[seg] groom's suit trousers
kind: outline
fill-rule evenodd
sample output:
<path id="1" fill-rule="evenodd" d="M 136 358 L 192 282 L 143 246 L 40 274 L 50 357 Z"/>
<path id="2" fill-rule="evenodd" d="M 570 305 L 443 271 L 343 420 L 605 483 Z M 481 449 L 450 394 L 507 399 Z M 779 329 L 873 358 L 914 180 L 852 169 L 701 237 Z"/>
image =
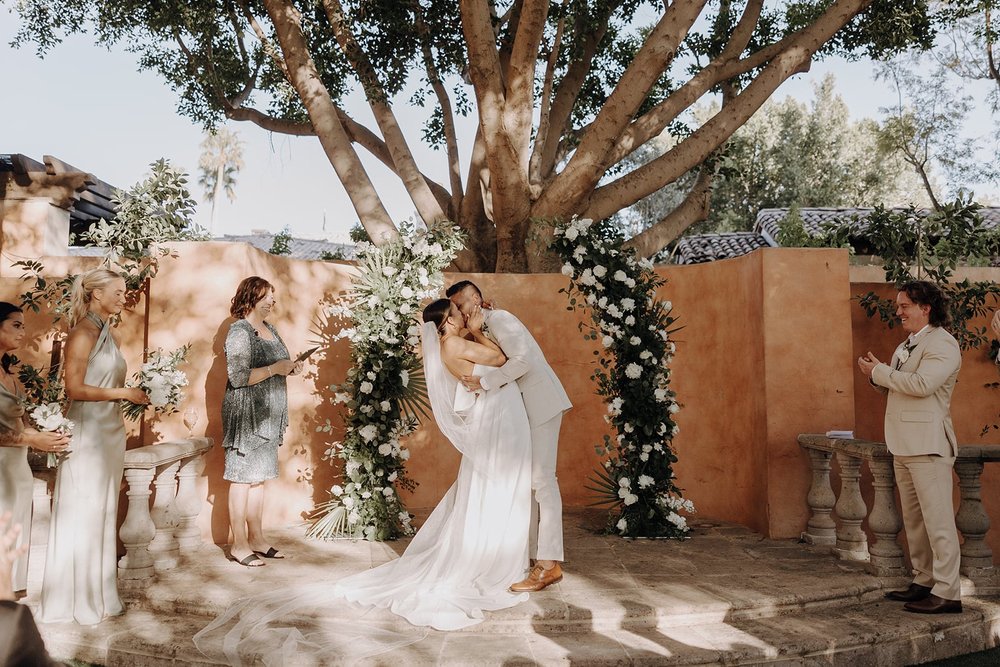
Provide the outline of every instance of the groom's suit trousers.
<path id="1" fill-rule="evenodd" d="M 529 549 L 530 556 L 538 560 L 548 560 L 563 561 L 562 503 L 556 473 L 558 442 L 562 416 L 562 412 L 547 421 L 531 428 L 532 456 L 532 483 L 533 497 Z"/>

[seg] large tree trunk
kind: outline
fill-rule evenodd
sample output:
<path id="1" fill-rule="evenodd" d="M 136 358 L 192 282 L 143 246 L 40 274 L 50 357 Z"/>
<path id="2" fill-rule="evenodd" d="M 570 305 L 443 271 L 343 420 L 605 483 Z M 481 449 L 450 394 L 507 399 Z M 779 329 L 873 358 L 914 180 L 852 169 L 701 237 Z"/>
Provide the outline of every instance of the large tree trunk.
<path id="1" fill-rule="evenodd" d="M 281 0 L 264 0 L 264 5 L 274 26 L 287 67 L 288 75 L 305 107 L 311 122 L 328 158 L 345 188 L 368 235 L 377 244 L 398 236 L 398 231 L 384 207 L 338 117 L 337 109 L 323 83 L 309 52 L 302 30 L 300 13 L 292 4 Z"/>

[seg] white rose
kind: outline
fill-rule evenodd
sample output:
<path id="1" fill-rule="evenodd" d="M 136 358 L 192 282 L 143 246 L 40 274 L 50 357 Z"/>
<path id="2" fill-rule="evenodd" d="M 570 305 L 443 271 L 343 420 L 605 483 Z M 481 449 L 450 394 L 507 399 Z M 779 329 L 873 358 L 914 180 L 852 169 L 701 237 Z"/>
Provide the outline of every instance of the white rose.
<path id="1" fill-rule="evenodd" d="M 671 403 L 668 409 L 668 412 L 672 414 L 676 414 L 680 409 L 678 404 L 676 403 Z"/>
<path id="2" fill-rule="evenodd" d="M 566 263 L 562 266 L 561 273 L 568 277 L 572 277 L 574 270 L 571 264 Z"/>
<path id="3" fill-rule="evenodd" d="M 353 508 L 355 504 L 355 499 L 351 496 L 346 496 L 342 499 L 342 503 L 349 511 Z"/>
<path id="4" fill-rule="evenodd" d="M 617 523 L 616 526 L 619 531 L 624 533 L 627 529 L 627 522 L 625 518 L 621 518 Z"/>
<path id="5" fill-rule="evenodd" d="M 636 346 L 640 345 L 642 341 L 641 340 L 638 336 L 633 336 L 630 340 L 630 344 L 634 346 Z"/>
<path id="6" fill-rule="evenodd" d="M 398 475 L 397 471 L 393 471 L 387 478 L 389 482 L 393 482 L 397 479 Z"/>
<path id="7" fill-rule="evenodd" d="M 625 477 L 623 477 L 619 479 L 619 486 L 623 488 L 629 488 L 630 486 L 630 482 L 629 478 Z"/>
<path id="8" fill-rule="evenodd" d="M 372 383 L 368 381 L 363 381 L 360 387 L 360 391 L 365 394 L 370 394 L 374 388 Z"/>
<path id="9" fill-rule="evenodd" d="M 378 431 L 377 426 L 373 424 L 369 424 L 359 429 L 359 434 L 365 442 L 371 442 L 377 435 Z"/>
<path id="10" fill-rule="evenodd" d="M 638 501 L 638 496 L 633 494 L 629 494 L 622 500 L 626 506 L 634 504 Z"/>
<path id="11" fill-rule="evenodd" d="M 622 308 L 625 310 L 631 310 L 635 307 L 635 303 L 633 299 L 629 298 L 623 298 L 621 302 Z"/>
<path id="12" fill-rule="evenodd" d="M 643 453 L 640 453 L 640 459 L 643 463 L 644 462 L 648 461 L 649 458 L 649 454 L 645 452 L 641 452 Z"/>
<path id="13" fill-rule="evenodd" d="M 662 388 L 658 388 L 654 390 L 654 397 L 657 402 L 664 402 L 666 399 L 666 390 Z"/>
<path id="14" fill-rule="evenodd" d="M 595 265 L 593 269 L 593 273 L 596 277 L 600 278 L 604 277 L 607 273 L 607 269 L 602 265 Z"/>
<path id="15" fill-rule="evenodd" d="M 570 241 L 574 241 L 579 235 L 579 231 L 575 227 L 571 225 L 571 226 L 567 227 L 565 231 L 565 237 Z"/>
<path id="16" fill-rule="evenodd" d="M 614 341 L 613 340 L 610 336 L 604 336 L 602 340 L 602 343 L 605 348 L 607 348 L 611 347 Z"/>
<path id="17" fill-rule="evenodd" d="M 625 282 L 628 278 L 626 274 L 621 270 L 617 270 L 613 276 L 614 279 L 620 282 Z"/>
<path id="18" fill-rule="evenodd" d="M 634 316 L 630 315 L 626 317 L 624 321 L 627 326 L 631 326 L 635 324 L 635 320 Z"/>
<path id="19" fill-rule="evenodd" d="M 409 299 L 413 297 L 414 293 L 412 289 L 408 286 L 404 286 L 400 291 L 400 296 L 405 299 Z"/>
<path id="20" fill-rule="evenodd" d="M 338 497 L 342 495 L 343 495 L 343 488 L 338 485 L 334 485 L 331 489 L 331 494 Z"/>
<path id="21" fill-rule="evenodd" d="M 403 303 L 399 308 L 400 314 L 404 315 L 408 315 L 412 310 L 412 306 L 408 303 Z"/>
<path id="22" fill-rule="evenodd" d="M 378 446 L 378 451 L 380 455 L 386 456 L 392 453 L 392 447 L 389 443 L 384 443 Z"/>
<path id="23" fill-rule="evenodd" d="M 385 487 L 382 491 L 383 495 L 388 498 L 393 496 L 394 493 L 392 488 L 390 487 Z"/>
<path id="24" fill-rule="evenodd" d="M 638 484 L 640 489 L 648 487 L 654 484 L 655 480 L 651 477 L 646 475 L 640 475 L 638 479 Z"/>
<path id="25" fill-rule="evenodd" d="M 641 376 L 642 372 L 641 367 L 637 364 L 633 362 L 628 364 L 625 370 L 626 376 L 631 379 L 637 379 Z"/>

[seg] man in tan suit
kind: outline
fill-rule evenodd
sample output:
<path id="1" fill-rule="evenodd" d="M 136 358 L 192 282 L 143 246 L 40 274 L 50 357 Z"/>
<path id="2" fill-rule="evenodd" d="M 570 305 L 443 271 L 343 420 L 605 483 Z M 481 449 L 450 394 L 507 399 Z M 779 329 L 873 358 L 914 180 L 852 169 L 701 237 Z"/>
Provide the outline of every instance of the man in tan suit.
<path id="1" fill-rule="evenodd" d="M 951 398 L 961 364 L 961 353 L 957 340 L 942 327 L 950 324 L 946 298 L 935 284 L 924 281 L 903 284 L 896 298 L 896 313 L 909 336 L 896 350 L 888 364 L 880 362 L 871 352 L 858 360 L 858 365 L 874 387 L 888 396 L 885 417 L 885 441 L 894 458 L 894 471 L 901 501 L 904 526 L 915 577 L 908 589 L 886 593 L 887 599 L 906 602 L 905 610 L 918 613 L 961 613 L 960 549 L 954 514 L 952 469 L 957 455 L 957 443 L 950 414 Z"/>
<path id="2" fill-rule="evenodd" d="M 517 592 L 536 592 L 562 579 L 563 539 L 561 496 L 556 475 L 557 453 L 562 414 L 573 406 L 558 378 L 545 359 L 541 349 L 525 325 L 514 315 L 501 309 L 487 308 L 479 288 L 471 281 L 461 281 L 449 287 L 446 294 L 461 310 L 474 337 L 491 336 L 509 358 L 502 367 L 490 370 L 482 376 L 463 376 L 462 383 L 470 390 L 493 390 L 511 382 L 516 382 L 522 395 L 531 431 L 532 469 L 531 477 L 533 496 L 531 524 L 529 528 L 529 551 L 535 563 L 525 580 L 511 584 L 510 590 Z M 481 329 L 470 325 L 477 320 L 469 316 L 483 314 L 484 325 Z"/>

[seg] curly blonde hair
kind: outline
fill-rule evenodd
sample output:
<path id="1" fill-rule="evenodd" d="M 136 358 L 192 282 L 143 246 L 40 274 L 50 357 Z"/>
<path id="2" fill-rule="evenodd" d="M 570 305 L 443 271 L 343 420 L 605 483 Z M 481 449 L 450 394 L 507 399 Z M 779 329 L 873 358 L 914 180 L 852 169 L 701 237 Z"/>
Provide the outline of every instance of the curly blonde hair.
<path id="1" fill-rule="evenodd" d="M 248 314 L 266 294 L 269 290 L 273 292 L 275 288 L 266 280 L 257 276 L 251 276 L 241 281 L 231 302 L 230 314 L 237 319 L 244 319 Z"/>

